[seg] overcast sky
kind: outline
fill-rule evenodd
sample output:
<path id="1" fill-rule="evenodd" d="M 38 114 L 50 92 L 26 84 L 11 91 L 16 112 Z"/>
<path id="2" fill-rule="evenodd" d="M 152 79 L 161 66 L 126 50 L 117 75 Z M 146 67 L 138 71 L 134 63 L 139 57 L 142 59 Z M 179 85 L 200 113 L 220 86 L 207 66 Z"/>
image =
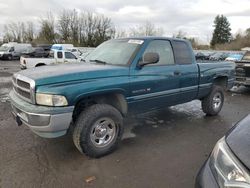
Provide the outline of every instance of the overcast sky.
<path id="1" fill-rule="evenodd" d="M 203 42 L 207 42 L 211 39 L 213 28 L 213 20 L 217 14 L 224 14 L 230 21 L 233 34 L 240 30 L 244 31 L 245 29 L 250 27 L 250 0 L 84 0 L 4 0 L 0 0 L 0 36 L 2 35 L 3 29 L 3 25 L 9 21 L 27 21 L 33 20 L 38 23 L 41 18 L 46 15 L 46 12 L 51 11 L 54 13 L 58 13 L 64 9 L 73 9 L 101 13 L 111 18 L 116 27 L 127 28 L 150 21 L 158 27 L 163 27 L 165 36 L 171 36 L 181 30 L 185 32 L 190 37 L 199 37 Z"/>

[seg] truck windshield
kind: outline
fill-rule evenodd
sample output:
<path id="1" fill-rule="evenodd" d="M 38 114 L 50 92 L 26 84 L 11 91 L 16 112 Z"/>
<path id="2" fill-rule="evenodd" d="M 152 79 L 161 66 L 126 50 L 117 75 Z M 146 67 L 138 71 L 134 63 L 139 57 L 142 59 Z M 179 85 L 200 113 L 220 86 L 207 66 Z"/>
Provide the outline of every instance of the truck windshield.
<path id="1" fill-rule="evenodd" d="M 6 46 L 1 46 L 0 49 L 0 51 L 5 52 L 9 51 L 10 47 Z"/>
<path id="2" fill-rule="evenodd" d="M 128 64 L 130 59 L 134 53 L 144 41 L 143 40 L 125 39 L 118 39 L 114 40 L 110 40 L 101 44 L 92 52 L 86 57 L 85 61 L 88 62 L 93 62 L 97 63 L 104 62 L 106 62 L 102 64 L 122 65 L 126 65 Z"/>

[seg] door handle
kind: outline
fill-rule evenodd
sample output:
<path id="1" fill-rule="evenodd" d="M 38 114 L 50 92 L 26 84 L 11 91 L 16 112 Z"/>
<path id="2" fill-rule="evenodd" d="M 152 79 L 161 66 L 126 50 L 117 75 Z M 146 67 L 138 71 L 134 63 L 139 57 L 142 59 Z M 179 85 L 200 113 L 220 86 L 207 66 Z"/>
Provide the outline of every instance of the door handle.
<path id="1" fill-rule="evenodd" d="M 179 71 L 174 71 L 174 75 L 177 76 L 181 75 L 181 72 Z"/>

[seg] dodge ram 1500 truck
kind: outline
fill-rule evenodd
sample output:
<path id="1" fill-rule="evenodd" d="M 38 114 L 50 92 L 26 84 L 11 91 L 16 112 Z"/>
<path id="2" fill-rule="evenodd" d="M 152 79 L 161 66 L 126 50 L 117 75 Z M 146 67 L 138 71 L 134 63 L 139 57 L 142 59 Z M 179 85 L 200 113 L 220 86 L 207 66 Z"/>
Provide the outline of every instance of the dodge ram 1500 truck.
<path id="1" fill-rule="evenodd" d="M 13 89 L 10 94 L 12 109 L 18 125 L 25 124 L 35 133 L 43 137 L 52 138 L 62 136 L 70 129 L 72 133 L 73 141 L 79 151 L 91 157 L 100 157 L 113 151 L 117 146 L 123 134 L 123 118 L 129 112 L 135 113 L 152 110 L 183 103 L 196 99 L 201 100 L 204 113 L 211 116 L 216 115 L 220 112 L 224 101 L 223 88 L 233 87 L 235 71 L 235 64 L 230 62 L 218 62 L 197 64 L 191 46 L 187 41 L 178 39 L 155 37 L 144 37 L 142 38 L 130 38 L 109 40 L 103 43 L 98 47 L 85 59 L 85 63 L 56 65 L 21 71 L 13 75 Z"/>

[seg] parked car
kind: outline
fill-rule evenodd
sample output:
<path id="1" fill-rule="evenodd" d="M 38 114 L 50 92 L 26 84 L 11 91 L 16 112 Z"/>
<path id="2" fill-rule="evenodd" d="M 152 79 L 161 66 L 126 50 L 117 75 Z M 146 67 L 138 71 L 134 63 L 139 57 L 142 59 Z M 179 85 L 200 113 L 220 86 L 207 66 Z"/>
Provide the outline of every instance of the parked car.
<path id="1" fill-rule="evenodd" d="M 196 188 L 250 188 L 250 125 L 250 115 L 248 115 L 228 132 L 225 137 L 224 137 L 218 141 L 212 153 L 199 172 L 196 179 Z"/>
<path id="2" fill-rule="evenodd" d="M 35 133 L 42 137 L 51 138 L 62 136 L 68 131 L 71 124 L 73 131 L 73 141 L 78 150 L 92 157 L 99 157 L 114 151 L 121 139 L 123 131 L 123 117 L 130 113 L 135 113 L 157 109 L 175 105 L 198 99 L 202 101 L 202 108 L 205 114 L 212 116 L 216 115 L 221 111 L 224 100 L 223 88 L 231 88 L 234 82 L 235 64 L 231 62 L 209 63 L 196 64 L 191 44 L 185 40 L 160 37 L 143 37 L 141 38 L 113 39 L 103 43 L 87 56 L 86 63 L 68 64 L 53 66 L 40 67 L 36 69 L 30 69 L 14 74 L 13 79 L 14 90 L 10 92 L 11 105 L 18 124 L 24 123 Z"/>
<path id="3" fill-rule="evenodd" d="M 196 60 L 209 60 L 210 54 L 201 52 L 197 52 L 195 56 L 196 58 Z"/>
<path id="4" fill-rule="evenodd" d="M 230 54 L 222 52 L 218 52 L 210 56 L 209 60 L 216 61 L 222 61 L 226 59 L 229 55 Z"/>
<path id="5" fill-rule="evenodd" d="M 78 48 L 74 47 L 72 48 L 67 48 L 66 50 L 71 52 L 72 53 L 78 58 L 82 55 L 82 53 Z"/>
<path id="6" fill-rule="evenodd" d="M 33 47 L 31 48 L 26 51 L 22 53 L 22 56 L 26 58 L 29 57 L 37 57 L 39 58 L 43 57 L 47 57 L 49 56 L 49 52 L 47 52 L 41 47 L 35 47 L 33 48 Z"/>
<path id="7" fill-rule="evenodd" d="M 15 59 L 19 59 L 22 53 L 28 49 L 32 47 L 31 44 L 22 43 L 10 42 L 8 43 L 4 43 L 0 48 L 0 59 L 5 59 L 10 60 Z"/>
<path id="8" fill-rule="evenodd" d="M 72 63 L 79 62 L 78 58 L 73 54 L 71 52 L 59 50 L 52 50 L 47 58 L 41 58 L 23 57 L 23 55 L 20 59 L 20 65 L 21 69 L 27 69 L 36 67 L 41 66 L 53 64 L 68 63 Z"/>
<path id="9" fill-rule="evenodd" d="M 51 49 L 52 45 L 50 44 L 37 44 L 36 47 L 39 47 L 44 49 L 44 51 L 49 52 Z"/>
<path id="10" fill-rule="evenodd" d="M 243 55 L 244 54 L 231 54 L 224 60 L 229 61 L 240 61 L 242 59 Z"/>
<path id="11" fill-rule="evenodd" d="M 236 77 L 235 84 L 239 85 L 243 85 L 247 87 L 250 87 L 250 51 L 249 51 L 245 53 L 242 59 L 242 60 L 234 62 L 236 63 Z"/>

